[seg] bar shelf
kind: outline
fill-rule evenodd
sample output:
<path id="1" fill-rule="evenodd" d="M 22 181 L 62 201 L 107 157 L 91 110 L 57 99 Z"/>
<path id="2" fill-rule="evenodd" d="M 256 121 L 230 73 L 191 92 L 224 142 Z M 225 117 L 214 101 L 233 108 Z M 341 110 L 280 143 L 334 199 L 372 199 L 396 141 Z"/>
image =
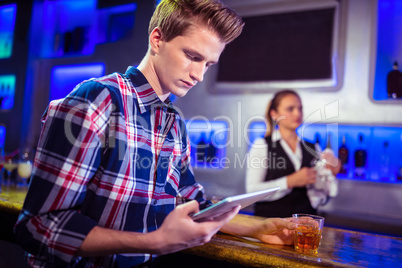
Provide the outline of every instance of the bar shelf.
<path id="1" fill-rule="evenodd" d="M 348 150 L 348 158 L 345 165 L 346 173 L 336 175 L 340 179 L 347 179 L 359 181 L 366 181 L 382 183 L 402 184 L 402 126 L 384 125 L 365 125 L 353 124 L 331 123 L 316 123 L 314 124 L 304 124 L 297 129 L 298 136 L 303 139 L 312 143 L 316 143 L 317 136 L 319 139 L 319 144 L 322 149 L 326 148 L 328 133 L 330 133 L 330 142 L 335 155 L 338 156 L 338 152 L 344 138 L 346 142 L 346 146 Z M 255 139 L 265 136 L 265 123 L 261 121 L 255 121 L 250 123 L 248 130 L 248 135 L 251 146 Z M 355 153 L 358 149 L 366 150 L 367 156 L 363 168 L 365 173 L 360 176 L 356 176 Z M 359 136 L 363 136 L 363 142 L 359 145 Z M 388 145 L 384 150 L 384 144 Z"/>

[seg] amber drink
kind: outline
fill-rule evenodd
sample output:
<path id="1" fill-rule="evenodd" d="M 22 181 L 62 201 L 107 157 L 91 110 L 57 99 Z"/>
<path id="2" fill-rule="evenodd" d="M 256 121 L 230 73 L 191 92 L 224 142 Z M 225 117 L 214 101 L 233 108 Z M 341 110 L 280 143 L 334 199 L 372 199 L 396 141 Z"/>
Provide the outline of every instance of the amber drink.
<path id="1" fill-rule="evenodd" d="M 320 244 L 322 235 L 322 231 L 324 222 L 324 218 L 319 216 L 306 214 L 293 214 L 293 219 L 296 224 L 296 229 L 294 233 L 294 247 L 296 251 L 301 253 L 313 255 L 317 254 L 318 248 Z"/>

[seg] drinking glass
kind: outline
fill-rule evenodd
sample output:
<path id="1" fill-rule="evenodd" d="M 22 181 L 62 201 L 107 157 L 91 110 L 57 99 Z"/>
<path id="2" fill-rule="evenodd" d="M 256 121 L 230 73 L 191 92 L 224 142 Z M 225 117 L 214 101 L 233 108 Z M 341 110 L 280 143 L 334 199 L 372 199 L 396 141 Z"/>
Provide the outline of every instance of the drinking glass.
<path id="1" fill-rule="evenodd" d="M 20 151 L 20 156 L 19 158 L 17 172 L 19 176 L 22 180 L 22 186 L 26 186 L 29 182 L 29 178 L 30 178 L 32 172 L 33 158 L 33 151 L 27 148 Z"/>
<path id="2" fill-rule="evenodd" d="M 17 168 L 18 164 L 17 159 L 16 161 L 15 157 L 9 156 L 5 156 L 4 166 L 3 166 L 6 171 L 7 177 L 5 178 L 3 178 L 3 186 L 5 186 L 8 188 L 15 183 L 15 182 L 12 177 L 12 172 Z"/>
<path id="3" fill-rule="evenodd" d="M 324 218 L 316 215 L 304 214 L 293 214 L 292 217 L 296 225 L 296 229 L 294 232 L 294 247 L 296 251 L 301 253 L 313 255 L 317 254 L 319 245 L 320 245 L 324 223 Z"/>

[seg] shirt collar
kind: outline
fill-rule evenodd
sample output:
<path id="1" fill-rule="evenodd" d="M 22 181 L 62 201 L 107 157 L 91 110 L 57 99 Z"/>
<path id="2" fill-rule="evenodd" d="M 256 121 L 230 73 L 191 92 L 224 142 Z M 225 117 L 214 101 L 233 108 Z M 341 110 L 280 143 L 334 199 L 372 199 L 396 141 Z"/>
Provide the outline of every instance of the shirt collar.
<path id="1" fill-rule="evenodd" d="M 300 137 L 297 137 L 297 143 L 295 152 L 294 153 L 288 144 L 287 144 L 285 140 L 283 140 L 280 133 L 278 129 L 275 129 L 272 134 L 272 141 L 275 142 L 279 142 L 291 161 L 296 170 L 299 170 L 301 166 L 302 158 L 302 150 L 300 142 L 301 141 Z"/>
<path id="2" fill-rule="evenodd" d="M 130 65 L 127 69 L 125 74 L 129 79 L 132 83 L 132 86 L 136 89 L 132 91 L 134 91 L 137 98 L 137 100 L 141 114 L 147 111 L 151 110 L 152 107 L 159 106 L 165 107 L 171 112 L 178 114 L 178 113 L 169 98 L 164 102 L 160 99 L 145 77 L 140 70 Z"/>

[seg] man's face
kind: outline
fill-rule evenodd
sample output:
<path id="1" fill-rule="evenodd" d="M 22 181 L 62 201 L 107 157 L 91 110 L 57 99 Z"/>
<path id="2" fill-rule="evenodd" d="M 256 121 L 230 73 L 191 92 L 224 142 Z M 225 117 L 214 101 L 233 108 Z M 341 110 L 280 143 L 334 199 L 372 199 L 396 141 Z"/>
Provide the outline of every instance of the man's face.
<path id="1" fill-rule="evenodd" d="M 183 36 L 178 36 L 167 42 L 160 40 L 159 45 L 156 51 L 157 55 L 154 60 L 154 67 L 162 95 L 163 94 L 171 93 L 181 97 L 186 95 L 189 90 L 199 82 L 201 82 L 205 73 L 211 65 L 216 64 L 226 44 L 221 42 L 216 34 L 205 27 L 196 24 L 188 29 Z"/>

